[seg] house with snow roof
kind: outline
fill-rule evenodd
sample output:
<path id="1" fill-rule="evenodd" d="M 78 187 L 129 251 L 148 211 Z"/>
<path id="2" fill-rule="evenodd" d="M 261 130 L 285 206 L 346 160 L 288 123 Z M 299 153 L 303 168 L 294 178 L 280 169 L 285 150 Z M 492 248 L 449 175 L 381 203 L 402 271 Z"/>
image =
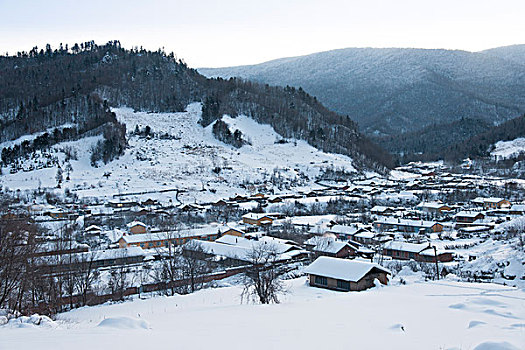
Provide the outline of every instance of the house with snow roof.
<path id="1" fill-rule="evenodd" d="M 376 239 L 375 238 L 377 234 L 377 233 L 366 230 L 356 234 L 353 236 L 353 240 L 359 243 L 367 245 L 371 245 L 377 243 Z"/>
<path id="2" fill-rule="evenodd" d="M 347 242 L 340 241 L 329 237 L 322 237 L 314 236 L 305 242 L 305 245 L 317 256 L 327 256 L 341 258 L 345 258 L 357 255 L 358 247 Z"/>
<path id="3" fill-rule="evenodd" d="M 84 232 L 87 234 L 97 235 L 100 234 L 102 230 L 99 226 L 95 225 L 91 225 L 84 229 Z"/>
<path id="4" fill-rule="evenodd" d="M 436 215 L 441 215 L 449 212 L 453 210 L 452 209 L 451 207 L 442 203 L 436 202 L 422 202 L 416 206 L 416 209 L 420 210 L 426 213 Z"/>
<path id="5" fill-rule="evenodd" d="M 263 247 L 267 247 L 276 253 L 275 261 L 288 261 L 306 258 L 308 253 L 295 244 L 289 244 L 288 241 L 268 236 L 261 236 L 254 239 L 250 239 L 225 235 L 212 242 L 199 240 L 200 253 L 209 258 L 213 257 L 218 262 L 225 265 L 241 265 L 252 261 L 254 249 Z"/>
<path id="6" fill-rule="evenodd" d="M 165 232 L 156 232 L 128 235 L 124 235 L 119 238 L 118 243 L 120 248 L 136 246 L 146 249 L 168 247 L 169 244 L 176 245 L 182 245 L 194 239 L 213 241 L 225 234 L 226 232 L 230 232 L 235 229 L 225 225 L 223 226 L 208 226 L 195 229 Z"/>
<path id="7" fill-rule="evenodd" d="M 443 231 L 443 225 L 437 222 L 431 221 L 419 220 L 415 220 L 396 218 L 380 218 L 373 223 L 374 227 L 378 232 L 389 230 L 396 230 L 402 232 L 424 233 L 428 233 L 439 232 Z"/>
<path id="8" fill-rule="evenodd" d="M 325 231 L 325 233 L 332 234 L 341 239 L 352 239 L 352 237 L 356 234 L 367 230 L 363 227 L 359 227 L 356 223 L 352 225 L 333 225 L 332 227 Z"/>
<path id="9" fill-rule="evenodd" d="M 308 276 L 310 286 L 341 291 L 361 291 L 375 286 L 377 280 L 384 285 L 388 284 L 388 275 L 392 275 L 390 271 L 377 264 L 361 261 L 321 256 L 308 266 L 304 271 Z"/>
<path id="10" fill-rule="evenodd" d="M 147 225 L 139 221 L 133 221 L 127 224 L 128 229 L 131 234 L 142 234 L 146 233 L 147 229 Z"/>
<path id="11" fill-rule="evenodd" d="M 482 197 L 478 197 L 471 201 L 474 205 L 483 207 L 483 209 L 499 209 L 509 207 L 511 206 L 511 203 L 507 200 L 503 198 L 493 197 L 486 198 Z"/>
<path id="12" fill-rule="evenodd" d="M 468 225 L 485 218 L 485 216 L 482 212 L 472 211 L 459 211 L 454 217 L 456 220 L 456 226 L 459 227 Z"/>
<path id="13" fill-rule="evenodd" d="M 514 215 L 524 215 L 525 213 L 525 204 L 513 204 L 509 210 L 509 214 Z"/>
<path id="14" fill-rule="evenodd" d="M 413 243 L 397 241 L 391 241 L 384 245 L 383 250 L 383 255 L 391 257 L 392 259 L 403 260 L 411 260 L 423 262 L 436 262 L 436 257 L 439 262 L 448 262 L 453 260 L 453 254 L 451 251 L 439 250 L 434 251 L 434 247 L 427 243 Z"/>
<path id="15" fill-rule="evenodd" d="M 242 218 L 243 223 L 258 226 L 272 225 L 274 218 L 264 213 L 250 213 L 243 215 Z"/>
<path id="16" fill-rule="evenodd" d="M 384 206 L 374 206 L 371 210 L 371 214 L 376 215 L 380 215 L 384 216 L 386 215 L 390 215 L 394 213 L 394 209 L 390 207 Z"/>

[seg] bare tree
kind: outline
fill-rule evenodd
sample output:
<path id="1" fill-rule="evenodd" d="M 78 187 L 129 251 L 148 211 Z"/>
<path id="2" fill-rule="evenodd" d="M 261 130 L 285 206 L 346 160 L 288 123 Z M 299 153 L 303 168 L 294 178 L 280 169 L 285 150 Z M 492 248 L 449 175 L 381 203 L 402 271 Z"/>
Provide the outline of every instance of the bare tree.
<path id="1" fill-rule="evenodd" d="M 130 274 L 129 268 L 122 264 L 111 270 L 109 275 L 108 286 L 111 291 L 114 300 L 123 300 L 124 298 L 126 289 L 130 286 L 129 274 Z M 121 255 L 125 254 L 121 248 L 119 251 Z"/>
<path id="2" fill-rule="evenodd" d="M 75 264 L 74 279 L 77 292 L 81 295 L 81 305 L 88 305 L 89 300 L 88 297 L 89 293 L 93 291 L 94 286 L 99 277 L 99 272 L 96 268 L 95 263 L 97 255 L 97 251 L 90 251 L 92 252 L 80 253 L 76 255 L 74 261 Z"/>
<path id="3" fill-rule="evenodd" d="M 158 282 L 162 282 L 166 283 L 166 291 L 170 288 L 171 295 L 175 295 L 175 281 L 181 278 L 181 272 L 180 261 L 182 252 L 181 249 L 175 246 L 176 239 L 180 237 L 180 225 L 176 216 L 168 215 L 159 223 L 159 227 L 165 232 L 165 241 L 166 243 L 164 247 L 155 247 L 160 258 L 160 268 L 154 270 L 155 278 Z"/>
<path id="4" fill-rule="evenodd" d="M 211 271 L 210 264 L 205 259 L 204 249 L 203 249 L 201 244 L 196 240 L 192 240 L 181 247 L 181 268 L 184 278 L 188 279 L 189 292 L 191 293 L 200 288 L 202 284 L 201 277 Z"/>
<path id="5" fill-rule="evenodd" d="M 254 302 L 259 302 L 263 304 L 279 303 L 279 295 L 285 293 L 285 288 L 282 279 L 283 275 L 288 272 L 286 268 L 277 264 L 279 255 L 275 245 L 269 243 L 265 244 L 254 244 L 252 248 L 248 253 L 246 257 L 249 261 L 249 266 L 244 275 L 244 287 L 241 296 L 243 300 L 250 300 Z"/>
<path id="6" fill-rule="evenodd" d="M 10 219 L 0 219 L 0 307 L 6 307 L 10 309 L 21 311 L 24 297 L 30 286 L 31 276 L 33 269 L 32 259 L 37 248 L 36 237 L 36 226 L 27 220 L 21 219 L 14 218 Z"/>

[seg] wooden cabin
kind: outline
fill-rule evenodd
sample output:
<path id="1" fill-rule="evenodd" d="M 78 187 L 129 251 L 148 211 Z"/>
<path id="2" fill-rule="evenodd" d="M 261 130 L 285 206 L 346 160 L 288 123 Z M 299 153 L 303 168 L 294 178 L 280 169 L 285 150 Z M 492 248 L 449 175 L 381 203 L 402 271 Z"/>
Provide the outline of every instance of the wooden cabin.
<path id="1" fill-rule="evenodd" d="M 270 216 L 264 213 L 250 213 L 243 215 L 242 218 L 243 223 L 257 226 L 270 225 L 272 224 L 274 219 Z"/>
<path id="2" fill-rule="evenodd" d="M 486 218 L 484 214 L 480 212 L 475 212 L 461 211 L 455 215 L 456 222 L 459 224 L 470 224 L 482 219 Z"/>
<path id="3" fill-rule="evenodd" d="M 384 218 L 375 221 L 374 226 L 379 232 L 387 230 L 395 230 L 403 232 L 423 233 L 442 232 L 443 230 L 443 225 L 439 223 L 431 221 L 417 220 L 413 220 L 394 218 Z"/>
<path id="4" fill-rule="evenodd" d="M 501 198 L 490 197 L 488 198 L 479 197 L 471 201 L 474 204 L 483 207 L 483 209 L 500 209 L 504 207 L 509 207 L 512 205 L 511 204 L 508 200 Z"/>
<path id="5" fill-rule="evenodd" d="M 453 260 L 453 253 L 449 251 L 437 250 L 436 253 L 430 244 L 424 243 L 419 244 L 395 241 L 391 241 L 384 246 L 383 251 L 383 255 L 391 257 L 392 259 L 403 260 L 412 260 L 422 262 L 435 262 L 437 254 L 437 260 L 440 262 L 448 262 Z"/>
<path id="6" fill-rule="evenodd" d="M 384 285 L 388 284 L 388 276 L 391 272 L 379 265 L 374 263 L 329 257 L 322 256 L 317 259 L 304 270 L 308 275 L 310 286 L 341 291 L 361 291 L 375 286 L 375 279 Z"/>
<path id="7" fill-rule="evenodd" d="M 314 237 L 308 241 L 312 241 L 313 245 L 311 248 L 312 252 L 317 256 L 327 256 L 331 257 L 344 258 L 356 256 L 357 254 L 358 247 L 350 244 L 346 242 L 336 240 L 330 237 Z M 306 241 L 305 243 L 308 247 L 309 244 Z"/>

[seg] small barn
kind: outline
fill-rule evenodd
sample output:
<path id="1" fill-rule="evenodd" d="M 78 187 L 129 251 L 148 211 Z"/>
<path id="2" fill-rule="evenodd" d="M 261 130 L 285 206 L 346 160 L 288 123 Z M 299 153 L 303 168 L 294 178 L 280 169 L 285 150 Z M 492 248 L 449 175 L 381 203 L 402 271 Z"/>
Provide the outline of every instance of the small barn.
<path id="1" fill-rule="evenodd" d="M 305 273 L 307 273 L 309 278 L 309 283 L 311 286 L 341 291 L 361 291 L 375 286 L 376 279 L 383 284 L 388 284 L 388 276 L 391 272 L 379 265 L 374 263 L 329 257 L 322 256 L 317 259 L 305 269 Z"/>

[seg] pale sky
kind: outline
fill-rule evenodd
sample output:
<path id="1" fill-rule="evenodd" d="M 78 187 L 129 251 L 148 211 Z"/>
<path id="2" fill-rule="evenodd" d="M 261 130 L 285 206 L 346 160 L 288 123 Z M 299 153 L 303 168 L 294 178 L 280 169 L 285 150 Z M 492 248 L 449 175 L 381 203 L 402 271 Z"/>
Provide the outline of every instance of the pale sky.
<path id="1" fill-rule="evenodd" d="M 47 42 L 56 48 L 60 42 L 70 44 L 91 40 L 101 44 L 116 38 L 126 47 L 139 46 L 154 50 L 163 46 L 167 52 L 172 51 L 192 67 L 216 67 L 258 63 L 272 59 L 348 47 L 406 47 L 460 49 L 474 51 L 500 46 L 525 43 L 525 0 L 486 1 L 482 0 L 358 0 L 326 0 L 322 1 L 302 0 L 267 0 L 263 1 L 235 0 L 141 0 L 86 0 L 82 1 L 52 0 L 0 0 L 0 52 L 12 54 L 22 50 L 29 51 L 33 46 L 44 47 Z"/>

